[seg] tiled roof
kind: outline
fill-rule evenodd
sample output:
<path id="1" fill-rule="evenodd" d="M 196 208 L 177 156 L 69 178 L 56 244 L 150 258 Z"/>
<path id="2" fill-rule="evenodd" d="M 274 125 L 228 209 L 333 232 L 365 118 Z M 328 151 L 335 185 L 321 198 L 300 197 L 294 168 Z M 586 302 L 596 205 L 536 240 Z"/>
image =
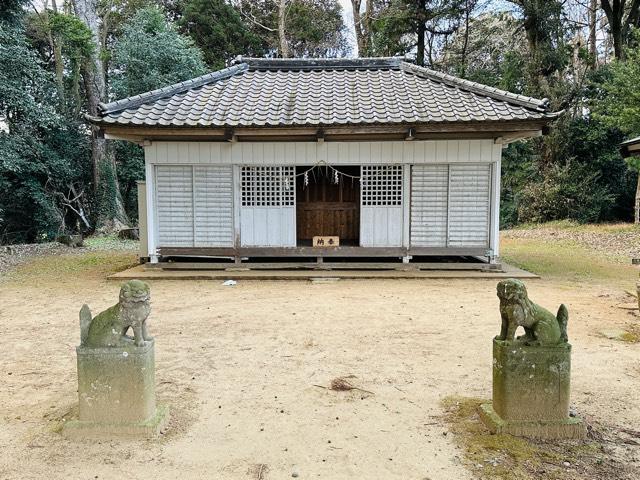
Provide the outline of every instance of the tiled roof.
<path id="1" fill-rule="evenodd" d="M 297 126 L 363 125 L 370 124 L 423 124 L 467 122 L 547 120 L 555 117 L 548 109 L 548 101 L 521 96 L 410 64 L 399 58 L 384 58 L 340 60 L 300 59 L 250 59 L 240 57 L 232 67 L 171 86 L 100 106 L 101 116 L 90 119 L 96 123 L 131 126 L 214 127 Z"/>
<path id="2" fill-rule="evenodd" d="M 636 137 L 626 141 L 620 144 L 620 152 L 623 157 L 640 156 L 640 137 Z"/>
<path id="3" fill-rule="evenodd" d="M 640 144 L 640 137 L 636 137 L 621 143 L 621 146 L 633 146 L 639 144 Z"/>

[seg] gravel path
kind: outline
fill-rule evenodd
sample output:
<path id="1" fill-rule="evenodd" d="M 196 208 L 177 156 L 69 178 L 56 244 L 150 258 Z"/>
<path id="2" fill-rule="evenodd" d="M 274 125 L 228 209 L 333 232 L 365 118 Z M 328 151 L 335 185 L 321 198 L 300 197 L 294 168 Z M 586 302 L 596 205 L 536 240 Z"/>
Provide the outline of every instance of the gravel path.
<path id="1" fill-rule="evenodd" d="M 474 473 L 466 469 L 464 454 L 455 444 L 456 435 L 443 422 L 443 397 L 491 398 L 491 341 L 501 326 L 494 281 L 473 279 L 375 280 L 342 280 L 333 283 L 289 282 L 240 282 L 232 288 L 212 281 L 153 281 L 150 331 L 156 338 L 156 378 L 158 402 L 169 405 L 171 418 L 167 433 L 155 442 L 70 442 L 55 431 L 77 406 L 76 347 L 78 341 L 77 312 L 84 302 L 96 313 L 112 305 L 118 297 L 118 282 L 107 282 L 97 269 L 86 269 L 76 275 L 33 272 L 30 283 L 9 283 L 0 288 L 2 354 L 0 358 L 0 476 L 3 480 L 68 479 L 142 479 L 291 480 L 295 471 L 300 479 L 468 480 L 491 477 L 489 464 L 508 455 L 497 450 L 482 456 Z M 544 472 L 531 472 L 529 479 L 640 480 L 640 447 L 631 435 L 640 426 L 640 348 L 631 344 L 601 337 L 600 330 L 624 329 L 635 317 L 615 306 L 624 298 L 617 288 L 543 279 L 528 282 L 531 298 L 554 310 L 562 302 L 571 306 L 570 338 L 575 347 L 572 360 L 572 407 L 594 427 L 594 435 L 618 438 L 617 442 L 567 446 L 567 456 L 545 458 Z M 329 386 L 336 377 L 352 375 L 353 385 L 373 393 L 327 390 L 313 385 Z M 571 449 L 592 453 L 595 469 L 576 462 Z M 619 427 L 624 427 L 632 433 L 622 437 Z"/>

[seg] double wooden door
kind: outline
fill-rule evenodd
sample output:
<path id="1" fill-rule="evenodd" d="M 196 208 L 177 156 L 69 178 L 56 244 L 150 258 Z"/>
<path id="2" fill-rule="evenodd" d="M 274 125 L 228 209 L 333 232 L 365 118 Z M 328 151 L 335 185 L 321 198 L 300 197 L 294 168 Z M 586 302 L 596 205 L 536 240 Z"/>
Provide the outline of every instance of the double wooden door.
<path id="1" fill-rule="evenodd" d="M 342 167 L 339 171 L 345 173 L 350 176 L 337 174 L 333 169 L 318 167 L 305 176 L 301 175 L 296 180 L 297 197 L 296 218 L 298 243 L 309 243 L 314 236 L 339 236 L 342 245 L 358 245 L 360 228 L 360 183 L 357 177 L 359 173 L 359 167 Z"/>

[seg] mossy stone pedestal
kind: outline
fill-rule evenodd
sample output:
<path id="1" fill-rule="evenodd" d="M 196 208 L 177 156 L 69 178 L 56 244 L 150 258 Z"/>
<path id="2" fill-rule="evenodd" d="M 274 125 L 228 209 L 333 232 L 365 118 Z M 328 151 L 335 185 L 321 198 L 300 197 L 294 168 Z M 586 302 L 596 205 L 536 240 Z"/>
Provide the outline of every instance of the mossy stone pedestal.
<path id="1" fill-rule="evenodd" d="M 138 347 L 133 344 L 120 348 L 103 348 L 77 347 L 78 390 L 79 398 L 79 418 L 66 423 L 63 430 L 65 436 L 79 438 L 129 437 L 152 438 L 158 435 L 168 422 L 168 408 L 156 406 L 155 381 L 154 341 L 149 341 L 143 346 Z"/>
<path id="2" fill-rule="evenodd" d="M 579 439 L 586 437 L 586 429 L 581 419 L 569 416 L 570 386 L 571 345 L 566 343 L 550 346 L 529 346 L 516 342 L 507 342 L 493 339 L 493 403 L 481 405 L 481 418 L 493 433 L 503 433 L 519 436 L 548 439 Z"/>

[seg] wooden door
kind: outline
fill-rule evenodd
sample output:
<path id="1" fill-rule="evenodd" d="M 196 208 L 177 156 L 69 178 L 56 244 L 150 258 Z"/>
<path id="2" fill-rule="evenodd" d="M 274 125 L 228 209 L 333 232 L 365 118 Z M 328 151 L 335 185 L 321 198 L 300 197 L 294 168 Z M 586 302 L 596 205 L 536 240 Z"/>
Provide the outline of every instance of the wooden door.
<path id="1" fill-rule="evenodd" d="M 314 236 L 338 236 L 342 245 L 357 245 L 359 240 L 360 208 L 359 192 L 360 188 L 358 179 L 340 175 L 336 176 L 333 170 L 319 167 L 307 175 L 307 185 L 303 176 L 299 176 L 296 183 L 297 195 L 296 221 L 298 243 L 309 243 Z M 341 167 L 340 171 L 357 177 L 359 173 L 359 167 Z"/>

